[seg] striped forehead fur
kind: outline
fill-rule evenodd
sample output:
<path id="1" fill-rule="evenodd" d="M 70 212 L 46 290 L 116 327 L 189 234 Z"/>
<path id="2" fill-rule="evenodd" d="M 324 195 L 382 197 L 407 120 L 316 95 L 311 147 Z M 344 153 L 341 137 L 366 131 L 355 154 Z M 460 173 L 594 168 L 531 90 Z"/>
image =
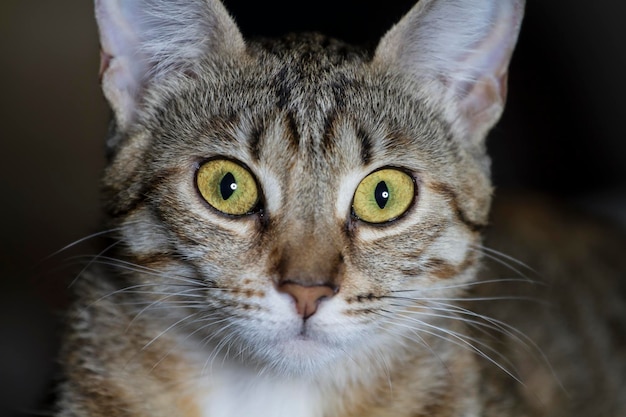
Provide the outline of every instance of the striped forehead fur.
<path id="1" fill-rule="evenodd" d="M 249 132 L 249 142 L 258 139 L 263 130 L 263 122 L 282 113 L 288 122 L 290 137 L 307 152 L 319 149 L 322 141 L 332 146 L 334 119 L 351 115 L 361 124 L 353 127 L 359 136 L 364 147 L 362 153 L 366 161 L 372 157 L 367 153 L 375 147 L 374 140 L 389 139 L 378 145 L 379 149 L 405 148 L 405 141 L 416 142 L 422 152 L 428 152 L 441 159 L 450 155 L 436 155 L 447 148 L 455 159 L 462 159 L 457 154 L 467 153 L 455 141 L 444 139 L 450 136 L 449 129 L 425 99 L 420 98 L 419 86 L 407 87 L 408 80 L 372 68 L 365 54 L 349 60 L 332 70 L 322 71 L 314 65 L 303 63 L 330 60 L 327 55 L 334 51 L 323 48 L 289 52 L 303 62 L 302 67 L 289 68 L 276 52 L 272 54 L 257 45 L 250 47 L 254 52 L 249 59 L 236 63 L 225 60 L 218 62 L 207 60 L 201 77 L 175 77 L 167 83 L 163 83 L 147 91 L 146 110 L 140 119 L 155 135 L 155 144 L 167 145 L 169 140 L 176 139 L 177 145 L 210 134 L 207 138 L 216 146 L 224 145 L 224 138 L 219 135 L 220 129 L 214 130 L 216 124 L 236 126 L 236 118 L 252 110 L 256 114 L 244 116 L 253 119 L 253 131 Z M 166 141 L 158 141 L 159 131 L 168 136 Z M 290 79 L 287 95 L 284 84 Z M 308 54 L 306 61 L 298 52 Z M 323 39 L 313 38 L 323 44 Z"/>

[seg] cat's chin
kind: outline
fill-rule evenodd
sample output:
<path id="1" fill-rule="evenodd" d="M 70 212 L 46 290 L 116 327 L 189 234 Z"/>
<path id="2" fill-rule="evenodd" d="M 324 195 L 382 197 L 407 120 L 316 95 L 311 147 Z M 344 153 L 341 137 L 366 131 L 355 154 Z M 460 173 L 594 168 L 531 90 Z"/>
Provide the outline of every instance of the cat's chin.
<path id="1" fill-rule="evenodd" d="M 278 355 L 273 355 L 272 366 L 276 371 L 282 374 L 297 376 L 318 374 L 326 369 L 339 359 L 341 352 L 335 348 L 330 347 L 321 343 L 307 339 L 302 338 L 289 341 L 283 344 L 280 348 Z"/>
<path id="2" fill-rule="evenodd" d="M 327 354 L 334 349 L 325 342 L 303 335 L 299 335 L 291 339 L 287 340 L 282 343 L 283 347 L 284 355 L 289 356 L 304 357 L 308 357 Z"/>
<path id="3" fill-rule="evenodd" d="M 329 342 L 304 335 L 298 335 L 267 344 L 265 348 L 258 352 L 261 366 L 267 370 L 271 370 L 276 373 L 281 375 L 298 376 L 319 374 L 345 355 L 344 350 Z"/>

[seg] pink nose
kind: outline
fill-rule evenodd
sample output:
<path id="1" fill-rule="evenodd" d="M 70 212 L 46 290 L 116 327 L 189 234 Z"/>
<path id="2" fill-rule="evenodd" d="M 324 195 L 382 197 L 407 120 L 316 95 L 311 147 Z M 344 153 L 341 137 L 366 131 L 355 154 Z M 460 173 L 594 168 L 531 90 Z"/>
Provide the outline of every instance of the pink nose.
<path id="1" fill-rule="evenodd" d="M 315 313 L 320 303 L 323 299 L 330 298 L 335 295 L 335 290 L 329 286 L 325 285 L 305 286 L 294 283 L 288 282 L 280 285 L 278 288 L 279 291 L 289 294 L 295 300 L 297 312 L 303 319 L 307 319 Z"/>

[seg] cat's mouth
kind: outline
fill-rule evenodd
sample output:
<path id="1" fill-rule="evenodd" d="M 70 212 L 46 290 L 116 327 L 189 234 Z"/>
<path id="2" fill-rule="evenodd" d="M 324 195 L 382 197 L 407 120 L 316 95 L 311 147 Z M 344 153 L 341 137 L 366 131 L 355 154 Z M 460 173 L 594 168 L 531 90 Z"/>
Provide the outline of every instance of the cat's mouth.
<path id="1" fill-rule="evenodd" d="M 300 331 L 298 334 L 296 338 L 299 340 L 311 340 L 311 331 L 307 326 L 307 321 L 303 320 L 301 324 Z"/>
<path id="2" fill-rule="evenodd" d="M 297 354 L 318 354 L 322 351 L 327 351 L 332 349 L 332 345 L 321 331 L 315 328 L 308 320 L 302 320 L 299 326 L 291 335 L 287 335 L 280 343 L 288 350 L 284 353 L 289 354 L 294 348 L 293 352 Z"/>
<path id="3" fill-rule="evenodd" d="M 320 335 L 314 330 L 308 324 L 306 320 L 302 320 L 298 327 L 294 327 L 281 338 L 278 343 L 282 344 L 297 343 L 323 344 L 323 342 L 320 338 Z"/>
<path id="4" fill-rule="evenodd" d="M 308 362 L 315 358 L 318 358 L 326 356 L 333 350 L 332 347 L 323 341 L 310 335 L 305 333 L 298 334 L 298 335 L 288 340 L 283 343 L 283 355 L 286 357 L 290 357 L 297 362 Z"/>

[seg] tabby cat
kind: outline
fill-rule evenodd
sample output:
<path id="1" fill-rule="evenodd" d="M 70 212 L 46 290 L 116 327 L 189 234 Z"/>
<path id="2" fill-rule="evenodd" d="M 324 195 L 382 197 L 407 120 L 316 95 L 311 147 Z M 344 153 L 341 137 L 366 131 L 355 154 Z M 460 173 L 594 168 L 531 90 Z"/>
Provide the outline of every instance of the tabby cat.
<path id="1" fill-rule="evenodd" d="M 61 358 L 65 374 L 56 411 L 58 416 L 277 417 L 626 416 L 624 350 L 624 308 L 608 281 L 575 279 L 589 244 L 607 255 L 623 241 L 594 240 L 592 231 L 570 240 L 571 224 L 539 208 L 528 222 L 533 203 L 527 198 L 504 205 L 493 222 L 502 232 L 493 241 L 513 254 L 518 247 L 546 244 L 558 229 L 563 247 L 573 246 L 562 268 L 554 268 L 555 286 L 538 284 L 540 277 L 514 259 L 483 246 L 483 231 L 488 224 L 492 193 L 484 138 L 504 109 L 508 66 L 523 16 L 524 0 L 421 0 L 384 36 L 374 51 L 359 49 L 317 34 L 290 35 L 278 40 L 246 41 L 219 0 L 95 0 L 102 48 L 101 84 L 115 116 L 107 144 L 110 160 L 103 180 L 112 244 L 95 258 L 73 286 L 75 294 Z M 545 306 L 537 292 L 566 299 L 575 315 Z M 583 305 L 576 300 L 593 282 L 595 298 Z M 618 276 L 622 264 L 614 263 L 600 272 L 607 276 Z M 543 255 L 533 263 L 547 270 L 552 263 Z M 481 271 L 486 258 L 497 262 Z"/>

